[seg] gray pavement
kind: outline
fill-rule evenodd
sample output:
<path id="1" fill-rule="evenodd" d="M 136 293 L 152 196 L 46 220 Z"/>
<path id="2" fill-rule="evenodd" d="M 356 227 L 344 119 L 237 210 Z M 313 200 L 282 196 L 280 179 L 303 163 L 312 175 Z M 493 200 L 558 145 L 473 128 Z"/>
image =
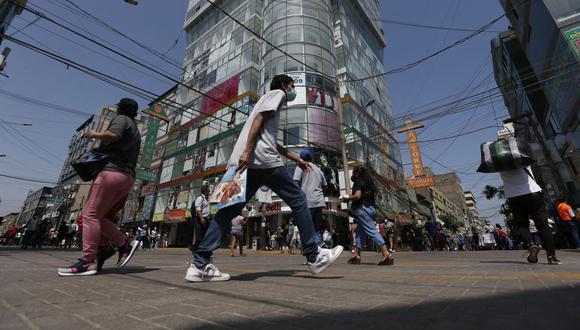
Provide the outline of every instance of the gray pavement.
<path id="1" fill-rule="evenodd" d="M 371 252 L 363 253 L 363 264 L 359 266 L 345 264 L 349 253 L 344 253 L 337 263 L 318 276 L 311 276 L 306 272 L 302 257 L 269 253 L 232 258 L 224 251 L 217 251 L 215 262 L 221 270 L 232 274 L 231 282 L 191 284 L 183 281 L 189 254 L 184 250 L 139 251 L 125 271 L 106 270 L 97 276 L 66 278 L 56 276 L 56 267 L 67 265 L 81 254 L 77 251 L 1 249 L 0 254 L 0 329 L 292 329 L 509 329 L 580 329 L 580 253 L 562 251 L 558 254 L 564 265 L 547 266 L 544 252 L 540 256 L 540 264 L 528 265 L 521 256 L 524 251 L 506 251 L 397 253 L 395 267 L 379 267 L 374 265 L 379 256 Z"/>

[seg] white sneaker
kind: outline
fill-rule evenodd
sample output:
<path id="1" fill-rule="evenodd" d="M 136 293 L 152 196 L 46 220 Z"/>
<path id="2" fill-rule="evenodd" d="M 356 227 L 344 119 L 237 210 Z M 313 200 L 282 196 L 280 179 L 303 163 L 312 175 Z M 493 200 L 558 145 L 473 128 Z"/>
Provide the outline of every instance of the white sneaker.
<path id="1" fill-rule="evenodd" d="M 223 281 L 227 281 L 230 279 L 230 275 L 226 273 L 221 273 L 217 267 L 211 263 L 206 265 L 203 270 L 200 269 L 192 263 L 188 269 L 185 277 L 186 281 L 191 282 L 204 282 Z"/>
<path id="2" fill-rule="evenodd" d="M 312 275 L 318 274 L 324 270 L 329 266 L 339 257 L 343 250 L 342 246 L 339 245 L 332 249 L 319 249 L 319 253 L 315 262 L 312 263 L 308 262 L 308 268 Z"/>

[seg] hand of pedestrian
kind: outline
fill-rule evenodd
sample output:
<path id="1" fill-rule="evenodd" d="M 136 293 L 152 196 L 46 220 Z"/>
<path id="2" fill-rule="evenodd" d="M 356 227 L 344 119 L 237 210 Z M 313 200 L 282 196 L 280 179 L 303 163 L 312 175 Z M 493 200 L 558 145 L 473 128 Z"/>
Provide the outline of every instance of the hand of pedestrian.
<path id="1" fill-rule="evenodd" d="M 240 174 L 245 170 L 247 169 L 250 160 L 251 154 L 251 152 L 249 151 L 244 151 L 240 156 L 238 164 L 237 173 Z"/>
<path id="2" fill-rule="evenodd" d="M 301 159 L 297 161 L 297 165 L 304 171 L 311 171 L 312 169 L 312 168 L 309 163 Z"/>
<path id="3" fill-rule="evenodd" d="M 205 225 L 207 223 L 206 219 L 202 217 L 200 220 L 201 223 Z"/>
<path id="4" fill-rule="evenodd" d="M 93 130 L 90 130 L 86 133 L 85 133 L 84 137 L 87 138 L 95 138 L 97 132 Z"/>

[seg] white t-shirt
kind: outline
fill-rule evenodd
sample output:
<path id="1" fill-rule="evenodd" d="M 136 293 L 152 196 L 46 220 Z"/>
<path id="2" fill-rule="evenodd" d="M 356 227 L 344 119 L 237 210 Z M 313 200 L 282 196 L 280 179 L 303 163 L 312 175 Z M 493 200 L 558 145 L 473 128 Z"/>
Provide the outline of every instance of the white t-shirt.
<path id="1" fill-rule="evenodd" d="M 300 240 L 300 236 L 298 227 L 296 224 L 293 229 L 292 241 L 293 240 Z"/>
<path id="2" fill-rule="evenodd" d="M 242 220 L 243 222 L 244 217 L 240 215 L 239 215 L 232 219 L 232 231 L 242 231 L 243 229 Z"/>
<path id="3" fill-rule="evenodd" d="M 209 216 L 210 212 L 210 208 L 209 203 L 207 199 L 204 195 L 199 195 L 194 202 L 194 205 L 196 213 L 200 211 L 201 211 L 202 215 L 204 218 Z"/>
<path id="4" fill-rule="evenodd" d="M 307 202 L 309 208 L 324 207 L 325 203 L 324 196 L 322 188 L 328 185 L 323 173 L 315 164 L 309 162 L 312 170 L 304 172 L 300 167 L 296 167 L 293 178 L 294 181 L 300 181 L 301 188 L 304 192 L 306 196 Z"/>
<path id="5" fill-rule="evenodd" d="M 252 123 L 258 113 L 271 111 L 275 112 L 263 122 L 262 127 L 258 133 L 254 152 L 247 168 L 264 169 L 284 166 L 281 156 L 277 150 L 277 140 L 280 110 L 284 103 L 286 97 L 284 91 L 278 89 L 269 91 L 260 98 L 249 115 L 236 143 L 228 163 L 229 166 L 237 166 L 241 155 L 245 148 Z"/>
<path id="6" fill-rule="evenodd" d="M 525 195 L 532 193 L 541 192 L 542 190 L 533 178 L 523 169 L 519 169 L 499 172 L 504 184 L 503 186 L 504 188 L 505 198 L 510 198 Z M 532 175 L 531 168 L 527 167 L 528 172 Z"/>
<path id="7" fill-rule="evenodd" d="M 537 227 L 536 229 L 535 222 L 531 219 L 529 219 L 529 229 L 530 233 L 533 233 L 538 232 Z"/>

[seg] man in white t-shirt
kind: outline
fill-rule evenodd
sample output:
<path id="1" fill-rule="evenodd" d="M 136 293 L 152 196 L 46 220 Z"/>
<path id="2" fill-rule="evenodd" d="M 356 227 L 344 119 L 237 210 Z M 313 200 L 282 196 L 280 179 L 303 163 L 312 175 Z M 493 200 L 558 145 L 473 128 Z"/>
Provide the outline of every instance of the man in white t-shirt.
<path id="1" fill-rule="evenodd" d="M 307 265 L 311 273 L 316 274 L 322 271 L 336 260 L 342 251 L 340 246 L 332 250 L 328 249 L 319 249 L 314 238 L 314 228 L 304 193 L 292 180 L 282 160 L 282 155 L 291 160 L 296 162 L 298 166 L 305 170 L 309 170 L 309 164 L 278 144 L 277 141 L 280 112 L 286 101 L 293 101 L 296 96 L 293 79 L 286 75 L 279 75 L 274 77 L 270 85 L 270 91 L 264 94 L 255 105 L 239 135 L 228 163 L 228 167 L 236 166 L 239 174 L 247 169 L 246 202 L 252 198 L 261 185 L 266 185 L 290 206 L 301 234 L 303 246 L 303 254 L 307 260 Z M 215 281 L 226 281 L 230 279 L 229 274 L 221 273 L 210 261 L 213 251 L 219 247 L 232 219 L 239 214 L 244 206 L 243 202 L 220 209 L 216 214 L 199 246 L 193 254 L 193 261 L 186 274 L 185 279 L 190 282 Z"/>
<path id="2" fill-rule="evenodd" d="M 532 241 L 529 226 L 531 217 L 540 235 L 543 246 L 547 253 L 548 263 L 554 265 L 560 264 L 560 262 L 556 257 L 554 240 L 548 224 L 548 215 L 541 187 L 536 182 L 531 171 L 530 167 L 512 170 L 499 172 L 503 182 L 504 193 L 511 210 L 521 238 L 525 245 L 529 246 L 529 254 L 527 260 L 531 263 L 537 263 L 540 247 Z"/>
<path id="3" fill-rule="evenodd" d="M 191 252 L 195 252 L 202 240 L 205 236 L 210 223 L 210 206 L 208 200 L 210 192 L 209 185 L 205 181 L 200 190 L 200 195 L 196 197 L 192 206 L 191 212 L 194 228 L 193 244 L 190 248 Z"/>
<path id="4" fill-rule="evenodd" d="M 315 229 L 315 239 L 317 244 L 321 247 L 322 241 L 322 215 L 325 204 L 325 202 L 323 190 L 327 188 L 327 183 L 324 174 L 316 165 L 312 163 L 312 153 L 309 149 L 305 149 L 300 152 L 300 158 L 308 163 L 310 167 L 310 171 L 304 171 L 301 167 L 296 167 L 293 177 L 293 179 L 301 188 L 304 191 Z"/>

